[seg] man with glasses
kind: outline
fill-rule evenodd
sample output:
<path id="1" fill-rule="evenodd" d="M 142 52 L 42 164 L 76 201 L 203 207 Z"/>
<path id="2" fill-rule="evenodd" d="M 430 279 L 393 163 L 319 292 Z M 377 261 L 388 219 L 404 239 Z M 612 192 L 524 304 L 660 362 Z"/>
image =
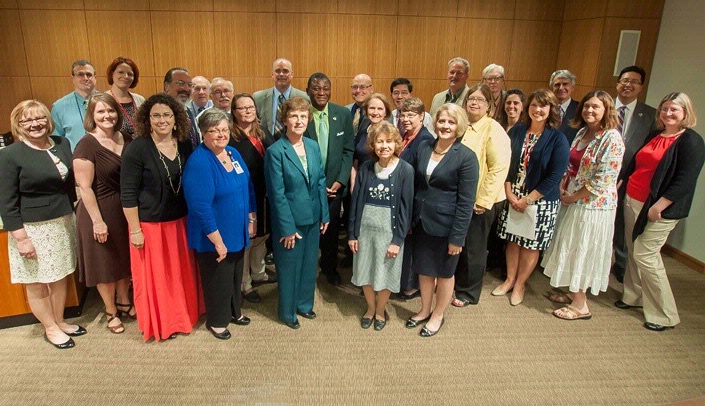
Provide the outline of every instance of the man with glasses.
<path id="1" fill-rule="evenodd" d="M 561 125 L 559 129 L 567 138 L 570 145 L 577 134 L 578 129 L 570 127 L 570 122 L 574 117 L 576 113 L 578 102 L 570 97 L 575 88 L 576 80 L 576 76 L 567 70 L 556 70 L 551 76 L 549 84 L 558 100 L 561 119 Z"/>
<path id="2" fill-rule="evenodd" d="M 260 125 L 266 136 L 271 137 L 278 140 L 285 131 L 283 125 L 278 119 L 278 111 L 280 111 L 280 106 L 287 100 L 294 96 L 303 97 L 308 100 L 309 98 L 306 93 L 293 87 L 291 83 L 294 74 L 292 64 L 288 59 L 280 58 L 274 61 L 272 65 L 272 77 L 275 85 L 272 88 L 256 91 L 253 96 L 260 121 Z"/>
<path id="3" fill-rule="evenodd" d="M 630 66 L 622 69 L 616 85 L 617 95 L 615 102 L 618 118 L 618 129 L 621 133 L 626 148 L 624 153 L 620 178 L 626 173 L 636 153 L 642 146 L 648 134 L 656 129 L 655 120 L 656 112 L 654 108 L 637 100 L 643 89 L 646 73 L 644 69 L 638 66 Z M 625 238 L 623 206 L 624 189 L 621 188 L 615 220 L 615 226 L 613 242 L 613 246 L 615 253 L 615 261 L 611 270 L 618 282 L 623 282 L 627 262 L 628 254 Z"/>
<path id="4" fill-rule="evenodd" d="M 163 86 L 164 93 L 165 93 L 173 97 L 182 104 L 186 104 L 190 97 L 194 85 L 187 69 L 179 67 L 172 68 L 165 74 Z"/>
<path id="5" fill-rule="evenodd" d="M 449 89 L 438 93 L 435 95 L 431 104 L 430 114 L 433 118 L 436 112 L 440 106 L 446 103 L 453 103 L 463 107 L 463 103 L 467 95 L 469 88 L 466 83 L 468 79 L 470 66 L 469 62 L 465 59 L 460 57 L 454 57 L 448 63 L 448 68 L 447 77 L 449 85 Z"/>
<path id="6" fill-rule="evenodd" d="M 234 86 L 232 82 L 219 77 L 216 77 L 211 83 L 210 95 L 213 105 L 211 108 L 216 108 L 224 111 L 227 115 L 229 120 L 232 120 L 231 115 L 231 101 L 234 94 Z M 197 130 L 199 137 L 199 144 L 203 138 L 199 128 L 199 123 L 200 117 L 209 109 L 206 109 L 196 117 L 194 125 Z"/>
<path id="7" fill-rule="evenodd" d="M 358 74 L 353 79 L 351 87 L 351 93 L 354 103 L 344 106 L 350 110 L 353 117 L 353 128 L 356 135 L 357 133 L 361 122 L 365 115 L 362 106 L 366 98 L 374 92 L 374 88 L 371 77 L 366 74 Z"/>
<path id="8" fill-rule="evenodd" d="M 71 69 L 71 74 L 74 87 L 74 91 L 57 100 L 52 106 L 51 115 L 55 125 L 54 135 L 65 136 L 69 141 L 73 152 L 78 142 L 86 133 L 83 122 L 85 117 L 88 99 L 95 91 L 96 80 L 95 69 L 89 61 L 83 60 L 78 60 L 73 63 Z"/>
<path id="9" fill-rule="evenodd" d="M 398 110 L 403 101 L 413 97 L 413 84 L 407 78 L 395 78 L 390 85 L 390 91 L 392 98 L 392 100 L 396 108 L 392 112 L 389 121 L 396 126 L 402 136 L 404 132 L 400 120 Z M 435 137 L 433 122 L 432 118 L 428 112 L 424 112 L 424 117 L 422 121 L 425 128 Z"/>

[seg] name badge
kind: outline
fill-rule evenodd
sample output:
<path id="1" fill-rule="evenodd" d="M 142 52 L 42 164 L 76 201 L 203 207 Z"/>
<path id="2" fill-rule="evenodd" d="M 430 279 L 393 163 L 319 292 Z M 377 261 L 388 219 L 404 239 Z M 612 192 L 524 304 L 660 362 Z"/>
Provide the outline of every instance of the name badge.
<path id="1" fill-rule="evenodd" d="M 243 174 L 244 172 L 238 161 L 233 160 L 232 162 L 234 169 L 237 174 Z"/>
<path id="2" fill-rule="evenodd" d="M 340 131 L 342 132 L 339 132 L 335 135 L 338 136 L 344 135 L 344 131 Z"/>

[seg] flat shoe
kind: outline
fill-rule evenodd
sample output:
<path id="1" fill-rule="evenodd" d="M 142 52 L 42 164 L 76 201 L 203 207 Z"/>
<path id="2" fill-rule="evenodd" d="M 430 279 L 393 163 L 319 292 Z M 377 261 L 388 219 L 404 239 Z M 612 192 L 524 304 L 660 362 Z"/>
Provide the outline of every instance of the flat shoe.
<path id="1" fill-rule="evenodd" d="M 425 326 L 420 330 L 419 335 L 422 337 L 431 337 L 435 335 L 439 332 L 443 325 L 445 320 L 445 318 L 443 318 L 437 330 L 436 331 L 432 331 Z"/>
<path id="2" fill-rule="evenodd" d="M 377 331 L 381 331 L 386 325 L 386 320 L 388 319 L 388 315 L 386 311 L 386 309 L 384 313 L 384 317 L 382 320 L 378 319 L 377 318 L 375 314 L 374 319 L 374 330 Z"/>
<path id="3" fill-rule="evenodd" d="M 242 316 L 238 319 L 232 318 L 231 323 L 242 326 L 246 326 L 250 324 L 251 320 L 251 319 L 245 316 Z"/>
<path id="4" fill-rule="evenodd" d="M 624 310 L 634 308 L 641 308 L 644 306 L 635 306 L 627 304 L 621 300 L 619 300 L 614 303 L 615 307 L 619 308 Z"/>
<path id="5" fill-rule="evenodd" d="M 247 293 L 243 293 L 243 295 L 244 299 L 252 303 L 260 303 L 262 299 L 260 295 L 254 290 L 250 291 L 252 292 Z"/>
<path id="6" fill-rule="evenodd" d="M 216 338 L 222 340 L 226 340 L 231 338 L 231 335 L 227 328 L 223 331 L 219 333 L 215 332 L 212 328 L 212 327 L 206 324 L 206 327 L 209 332 Z"/>
<path id="7" fill-rule="evenodd" d="M 506 290 L 501 289 L 501 286 L 496 288 L 491 292 L 492 297 L 493 296 L 503 296 L 510 292 L 513 288 Z"/>
<path id="8" fill-rule="evenodd" d="M 69 333 L 64 333 L 71 337 L 76 337 L 84 335 L 87 333 L 87 330 L 83 327 L 79 325 L 77 329 L 73 332 Z"/>
<path id="9" fill-rule="evenodd" d="M 368 329 L 372 326 L 373 322 L 373 318 L 367 318 L 363 316 L 361 319 L 360 324 L 362 329 Z"/>
<path id="10" fill-rule="evenodd" d="M 455 307 L 461 308 L 469 306 L 471 304 L 469 300 L 456 298 L 451 302 L 451 305 Z"/>
<path id="11" fill-rule="evenodd" d="M 411 328 L 415 328 L 429 320 L 431 316 L 430 315 L 425 318 L 420 320 L 413 319 L 413 316 L 409 318 L 406 322 L 405 327 L 411 329 Z"/>
<path id="12" fill-rule="evenodd" d="M 566 306 L 554 311 L 552 314 L 559 319 L 571 321 L 576 320 L 587 320 L 591 319 L 592 315 L 590 312 L 582 313 L 577 309 L 572 306 Z M 559 315 L 562 311 L 563 315 Z"/>
<path id="13" fill-rule="evenodd" d="M 417 290 L 413 293 L 408 295 L 402 292 L 399 293 L 398 296 L 400 299 L 405 300 L 410 300 L 421 296 L 420 291 L 421 290 Z"/>
<path id="14" fill-rule="evenodd" d="M 660 332 L 664 331 L 668 329 L 673 329 L 676 327 L 674 326 L 665 326 L 654 323 L 648 322 L 644 322 L 644 327 L 649 330 L 654 331 Z"/>
<path id="15" fill-rule="evenodd" d="M 47 335 L 45 333 L 44 337 L 45 341 L 46 341 L 56 348 L 59 349 L 67 349 L 72 348 L 75 346 L 75 342 L 69 336 L 69 338 L 66 342 L 58 344 L 53 343 L 49 340 Z"/>

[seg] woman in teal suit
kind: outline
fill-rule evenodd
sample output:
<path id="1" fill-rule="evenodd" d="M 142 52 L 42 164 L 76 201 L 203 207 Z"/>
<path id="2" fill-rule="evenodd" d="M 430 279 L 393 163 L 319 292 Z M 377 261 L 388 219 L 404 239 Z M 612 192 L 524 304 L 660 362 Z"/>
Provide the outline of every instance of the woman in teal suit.
<path id="1" fill-rule="evenodd" d="M 325 233 L 329 220 L 325 175 L 323 170 L 320 150 L 316 141 L 303 137 L 311 114 L 311 104 L 303 97 L 292 97 L 282 105 L 279 119 L 286 128 L 286 134 L 266 150 L 265 157 L 265 181 L 271 209 L 272 221 L 273 253 L 279 279 L 278 289 L 279 293 L 278 317 L 284 324 L 293 329 L 301 327 L 296 315 L 312 320 L 317 316 L 313 310 L 320 233 Z"/>

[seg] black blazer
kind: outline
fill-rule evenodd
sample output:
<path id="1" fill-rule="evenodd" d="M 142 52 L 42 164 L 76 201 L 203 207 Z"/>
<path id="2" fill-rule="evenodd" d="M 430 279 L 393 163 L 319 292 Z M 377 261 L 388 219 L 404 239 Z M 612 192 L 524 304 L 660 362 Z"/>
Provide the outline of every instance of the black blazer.
<path id="1" fill-rule="evenodd" d="M 580 128 L 574 128 L 570 126 L 570 121 L 572 121 L 576 114 L 578 105 L 579 103 L 575 100 L 571 99 L 568 108 L 567 108 L 560 126 L 558 130 L 564 134 L 568 142 L 568 145 L 572 145 L 572 142 Z"/>
<path id="2" fill-rule="evenodd" d="M 254 188 L 257 205 L 257 232 L 258 236 L 263 236 L 267 229 L 266 224 L 268 223 L 265 213 L 265 200 L 266 192 L 264 162 L 264 156 L 260 154 L 254 146 L 248 139 L 244 139 L 237 141 L 231 137 L 229 143 L 229 145 L 236 149 L 242 157 L 248 169 Z M 274 141 L 273 137 L 265 135 L 262 141 L 265 150 L 271 146 Z"/>
<path id="3" fill-rule="evenodd" d="M 23 222 L 34 222 L 50 220 L 62 217 L 73 212 L 73 204 L 76 200 L 75 181 L 72 166 L 72 154 L 69 140 L 60 136 L 50 136 L 56 145 L 49 150 L 69 169 L 68 176 L 62 180 L 54 162 L 46 151 L 33 149 L 22 142 L 16 142 L 0 151 L 0 210 L 5 230 L 13 231 L 23 228 Z"/>
<path id="4" fill-rule="evenodd" d="M 475 201 L 479 174 L 479 166 L 475 153 L 458 140 L 451 147 L 435 168 L 428 182 L 426 178 L 426 170 L 436 141 L 424 141 L 418 148 L 415 181 L 417 187 L 414 202 L 413 228 L 420 223 L 426 233 L 433 236 L 448 238 L 449 243 L 459 246 L 464 246 L 466 234 L 470 222 Z"/>
<path id="5" fill-rule="evenodd" d="M 428 130 L 424 125 L 422 127 L 414 140 L 401 152 L 400 157 L 403 160 L 407 162 L 415 169 L 417 164 L 416 160 L 417 156 L 417 152 L 419 145 L 425 141 L 433 142 L 435 138 Z"/>

